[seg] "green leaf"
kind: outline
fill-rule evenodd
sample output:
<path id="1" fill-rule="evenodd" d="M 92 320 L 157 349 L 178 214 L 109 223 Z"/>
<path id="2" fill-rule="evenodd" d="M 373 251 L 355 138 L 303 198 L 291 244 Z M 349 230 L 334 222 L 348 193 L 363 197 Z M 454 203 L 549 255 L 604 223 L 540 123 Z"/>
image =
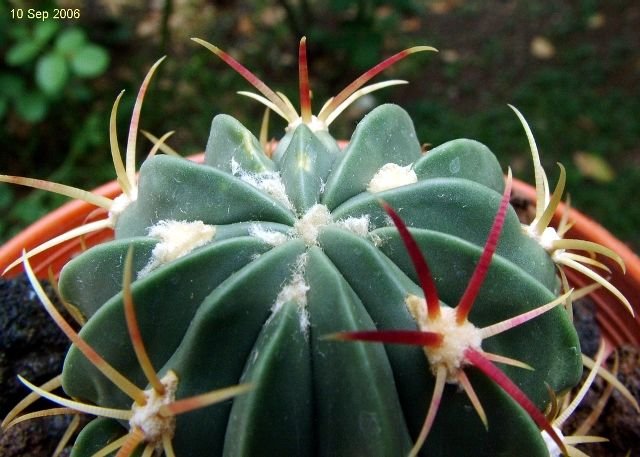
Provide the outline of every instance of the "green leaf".
<path id="1" fill-rule="evenodd" d="M 43 192 L 36 191 L 21 199 L 19 204 L 14 205 L 10 212 L 10 218 L 18 221 L 24 224 L 28 224 L 43 216 L 47 211 L 47 209 L 44 201 Z"/>
<path id="2" fill-rule="evenodd" d="M 81 29 L 75 28 L 69 28 L 61 33 L 56 40 L 55 47 L 56 50 L 65 55 L 72 54 L 81 49 L 86 42 L 86 35 Z"/>
<path id="3" fill-rule="evenodd" d="M 10 74 L 6 73 L 4 74 L 0 74 L 0 95 L 9 98 L 14 99 L 18 98 L 22 95 L 24 88 L 24 81 L 17 76 Z"/>
<path id="4" fill-rule="evenodd" d="M 5 209 L 9 208 L 14 201 L 15 200 L 14 191 L 10 185 L 4 185 L 0 187 L 0 209 Z"/>
<path id="5" fill-rule="evenodd" d="M 55 21 L 50 20 L 37 23 L 34 29 L 34 41 L 42 45 L 49 41 L 58 30 L 60 25 Z"/>
<path id="6" fill-rule="evenodd" d="M 67 65 L 63 57 L 54 53 L 49 53 L 40 58 L 37 63 L 36 70 L 36 82 L 39 88 L 48 95 L 53 95 L 60 91 L 64 86 L 68 79 L 69 73 Z"/>
<path id="7" fill-rule="evenodd" d="M 25 21 L 20 23 L 14 22 L 11 27 L 9 27 L 2 32 L 6 32 L 7 37 L 16 42 L 22 41 L 26 41 L 30 39 L 30 29 Z M 4 25 L 9 22 L 9 18 L 7 16 L 6 18 L 2 18 L 3 20 L 2 24 Z"/>
<path id="8" fill-rule="evenodd" d="M 99 46 L 90 44 L 81 48 L 72 56 L 71 63 L 72 71 L 77 75 L 84 78 L 89 78 L 98 76 L 104 72 L 107 68 L 109 63 L 109 56 L 106 50 Z"/>
<path id="9" fill-rule="evenodd" d="M 31 123 L 35 123 L 41 121 L 46 114 L 48 107 L 46 97 L 38 91 L 31 91 L 33 92 L 28 92 L 15 100 L 16 109 L 20 117 Z"/>
<path id="10" fill-rule="evenodd" d="M 7 52 L 5 60 L 8 65 L 13 66 L 21 66 L 33 60 L 41 50 L 41 44 L 35 41 L 30 40 L 28 41 L 20 42 L 10 48 Z"/>
<path id="11" fill-rule="evenodd" d="M 5 98 L 0 98 L 0 119 L 2 119 L 8 108 L 8 100 Z M 0 191 L 0 208 L 1 206 L 1 200 L 2 194 Z"/>

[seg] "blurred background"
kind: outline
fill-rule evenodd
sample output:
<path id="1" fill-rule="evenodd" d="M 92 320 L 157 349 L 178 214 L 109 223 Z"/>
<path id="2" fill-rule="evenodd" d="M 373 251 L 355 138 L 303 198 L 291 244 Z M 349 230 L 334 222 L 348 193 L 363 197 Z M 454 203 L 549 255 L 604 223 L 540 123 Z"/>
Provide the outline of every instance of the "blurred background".
<path id="1" fill-rule="evenodd" d="M 167 55 L 146 97 L 140 126 L 158 136 L 170 130 L 177 131 L 168 144 L 185 155 L 204 150 L 212 117 L 222 111 L 237 117 L 257 134 L 263 110 L 261 105 L 234 92 L 252 88 L 215 56 L 188 38 L 198 36 L 230 52 L 274 89 L 285 92 L 297 105 L 297 43 L 306 35 L 315 109 L 372 65 L 400 50 L 418 44 L 433 45 L 441 52 L 414 54 L 375 79 L 398 78 L 410 81 L 409 85 L 385 89 L 362 101 L 331 126 L 335 137 L 348 138 L 361 116 L 378 103 L 393 102 L 402 105 L 414 119 L 421 142 L 435 146 L 452 138 L 467 137 L 486 143 L 519 178 L 533 183 L 533 172 L 526 136 L 507 103 L 517 105 L 532 126 L 552 186 L 558 175 L 557 161 L 566 165 L 572 204 L 595 218 L 638 252 L 640 248 L 640 207 L 637 197 L 640 181 L 640 5 L 637 0 L 541 0 L 537 2 L 509 0 L 359 0 L 272 0 L 250 1 L 214 0 L 104 0 L 14 1 L 0 0 L 0 123 L 0 173 L 49 179 L 89 190 L 114 177 L 109 150 L 109 114 L 117 93 L 126 89 L 117 118 L 122 150 L 136 92 L 150 65 L 163 55 Z M 67 199 L 0 183 L 0 242 Z M 273 116 L 269 134 L 278 139 L 285 125 Z M 72 17 L 64 20 L 51 18 L 54 8 L 68 8 Z M 140 136 L 137 153 L 143 158 L 151 144 Z M 49 11 L 50 18 L 37 17 L 36 11 Z"/>

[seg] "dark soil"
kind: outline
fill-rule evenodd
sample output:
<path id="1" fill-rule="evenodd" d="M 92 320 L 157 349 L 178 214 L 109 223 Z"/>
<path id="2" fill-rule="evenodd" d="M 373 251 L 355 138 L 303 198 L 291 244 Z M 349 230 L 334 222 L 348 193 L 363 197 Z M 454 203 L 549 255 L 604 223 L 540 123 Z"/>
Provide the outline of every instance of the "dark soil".
<path id="1" fill-rule="evenodd" d="M 592 457 L 631 457 L 640 455 L 640 416 L 631 404 L 618 391 L 614 390 L 599 418 L 588 434 L 607 438 L 609 442 L 579 445 L 579 449 Z M 624 346 L 618 350 L 620 364 L 617 377 L 634 396 L 640 402 L 640 351 L 638 347 Z M 589 414 L 602 395 L 606 385 L 605 381 L 597 377 L 580 407 L 568 421 L 565 425 L 565 432 L 569 433 L 577 427 Z"/>
<path id="2" fill-rule="evenodd" d="M 12 280 L 7 280 L 0 277 L 0 393 L 0 417 L 4 418 L 11 408 L 30 392 L 18 379 L 19 374 L 34 384 L 39 385 L 60 374 L 65 354 L 69 346 L 67 338 L 55 325 L 40 303 L 25 276 Z M 0 432 L 0 456 L 5 457 L 47 456 L 51 455 L 70 421 L 69 417 L 54 417 L 27 421 L 17 425 L 5 433 Z M 51 404 L 43 400 L 34 405 L 34 410 L 50 408 Z M 57 301 L 51 289 L 47 286 L 46 291 L 53 301 Z"/>

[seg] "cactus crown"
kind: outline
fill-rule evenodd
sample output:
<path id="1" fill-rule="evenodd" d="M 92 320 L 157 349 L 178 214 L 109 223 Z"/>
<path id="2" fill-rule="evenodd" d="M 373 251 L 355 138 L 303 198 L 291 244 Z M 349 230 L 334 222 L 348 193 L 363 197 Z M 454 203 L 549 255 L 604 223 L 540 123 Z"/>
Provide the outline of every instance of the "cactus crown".
<path id="1" fill-rule="evenodd" d="M 101 416 L 80 433 L 73 456 L 118 451 L 118 457 L 131 455 L 139 447 L 147 456 L 159 448 L 167 455 L 300 455 L 517 455 L 525 439 L 529 455 L 547 457 L 550 453 L 541 429 L 565 455 L 570 450 L 541 411 L 551 402 L 547 388 L 561 393 L 578 383 L 582 367 L 578 339 L 566 305 L 574 295 L 558 265 L 583 270 L 598 282 L 605 279 L 585 267 L 597 262 L 567 251 L 577 249 L 616 258 L 609 250 L 589 244 L 541 237 L 550 222 L 550 209 L 540 209 L 531 229 L 523 228 L 509 202 L 511 176 L 506 181 L 497 159 L 485 145 L 466 139 L 449 141 L 424 155 L 408 113 L 391 104 L 376 107 L 359 123 L 347 147 L 341 149 L 327 127 L 356 97 L 401 81 L 364 85 L 374 76 L 405 56 L 434 48 L 419 46 L 402 51 L 364 73 L 313 116 L 307 71 L 306 39 L 300 40 L 300 115 L 286 97 L 272 90 L 236 60 L 213 45 L 195 38 L 255 86 L 260 94 L 249 94 L 288 121 L 286 134 L 268 155 L 256 137 L 236 120 L 224 114 L 214 116 L 203 164 L 156 153 L 172 151 L 162 138 L 147 134 L 155 144 L 136 177 L 135 156 L 140 107 L 156 62 L 137 95 L 124 162 L 116 141 L 115 120 L 119 95 L 110 117 L 112 157 L 123 196 L 112 200 L 58 184 L 2 175 L 0 180 L 48 189 L 91 202 L 110 212 L 106 218 L 73 231 L 22 256 L 36 290 L 41 290 L 28 264 L 28 257 L 62 241 L 108 226 L 115 230 L 115 240 L 91 249 L 69 262 L 60 275 L 60 295 L 79 313 L 84 324 L 78 335 L 52 311 L 52 316 L 74 342 L 60 378 L 40 388 L 26 383 L 34 392 L 65 405 L 64 413 L 74 410 Z M 551 208 L 559 202 L 564 179 L 552 198 L 532 142 L 540 207 Z M 72 401 L 48 392 L 60 384 Z M 37 292 L 48 310 L 48 298 Z"/>

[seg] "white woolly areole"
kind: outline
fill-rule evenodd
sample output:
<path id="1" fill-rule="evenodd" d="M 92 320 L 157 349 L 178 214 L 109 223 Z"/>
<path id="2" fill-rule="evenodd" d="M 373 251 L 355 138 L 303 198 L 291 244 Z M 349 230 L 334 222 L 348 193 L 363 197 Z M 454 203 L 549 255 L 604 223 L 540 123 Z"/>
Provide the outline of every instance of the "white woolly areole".
<path id="1" fill-rule="evenodd" d="M 231 171 L 233 175 L 238 177 L 243 181 L 263 191 L 276 200 L 284 205 L 288 210 L 293 210 L 294 208 L 288 197 L 285 187 L 279 172 L 271 171 L 267 171 L 260 173 L 250 173 L 242 169 L 240 165 L 232 158 L 231 163 Z"/>
<path id="2" fill-rule="evenodd" d="M 562 450 L 559 448 L 557 444 L 546 431 L 542 431 L 541 433 L 544 442 L 549 452 L 549 457 L 561 457 L 563 454 Z M 555 426 L 552 426 L 553 429 L 560 438 L 560 439 L 564 441 L 564 436 L 559 428 Z"/>
<path id="3" fill-rule="evenodd" d="M 304 240 L 307 245 L 312 245 L 316 244 L 319 231 L 322 227 L 332 224 L 334 226 L 342 228 L 351 232 L 358 236 L 365 238 L 369 235 L 370 227 L 370 215 L 365 215 L 358 217 L 349 217 L 332 223 L 330 214 L 327 207 L 320 204 L 316 204 L 306 212 L 307 213 L 294 224 L 295 235 L 286 234 L 279 231 L 266 228 L 262 225 L 257 223 L 250 226 L 248 232 L 250 236 L 257 238 L 270 245 L 274 246 L 278 246 L 293 238 L 299 238 Z"/>
<path id="4" fill-rule="evenodd" d="M 407 307 L 419 326 L 421 331 L 435 332 L 444 336 L 442 343 L 436 347 L 425 347 L 424 350 L 434 376 L 440 366 L 445 366 L 447 373 L 447 383 L 457 384 L 457 374 L 464 364 L 464 352 L 469 348 L 480 350 L 482 341 L 481 330 L 467 320 L 461 324 L 457 322 L 455 308 L 440 306 L 440 316 L 436 319 L 429 319 L 426 309 L 426 303 L 424 299 L 416 296 L 410 295 L 406 300 Z"/>
<path id="5" fill-rule="evenodd" d="M 331 216 L 327 206 L 320 204 L 315 204 L 294 224 L 294 228 L 301 239 L 303 239 L 307 245 L 313 245 L 317 243 L 317 237 L 321 228 L 329 224 L 331 220 Z"/>
<path id="6" fill-rule="evenodd" d="M 137 187 L 131 188 L 131 195 L 127 195 L 125 192 L 115 198 L 112 202 L 108 215 L 110 221 L 112 226 L 114 226 L 118 218 L 124 211 L 128 206 L 129 204 L 137 199 L 138 192 Z"/>
<path id="7" fill-rule="evenodd" d="M 307 334 L 310 322 L 307 307 L 307 300 L 306 293 L 310 288 L 304 278 L 304 270 L 306 263 L 307 255 L 303 254 L 298 257 L 295 269 L 290 281 L 280 291 L 272 308 L 274 314 L 278 312 L 285 303 L 292 302 L 296 304 L 298 309 L 300 328 L 305 335 Z"/>
<path id="8" fill-rule="evenodd" d="M 200 221 L 187 221 L 163 220 L 148 229 L 148 236 L 157 238 L 161 241 L 153 249 L 151 258 L 145 267 L 139 272 L 138 277 L 142 277 L 161 265 L 168 263 L 187 254 L 193 250 L 211 241 L 215 235 L 216 231 L 215 226 L 207 225 Z"/>
<path id="9" fill-rule="evenodd" d="M 524 225 L 525 232 L 532 238 L 536 240 L 546 251 L 550 252 L 554 251 L 553 243 L 558 240 L 562 239 L 558 234 L 556 230 L 552 227 L 546 227 L 541 234 L 536 231 L 535 222 L 530 225 Z"/>
<path id="10" fill-rule="evenodd" d="M 419 327 L 421 327 L 428 322 L 428 316 L 426 304 L 426 300 L 418 296 L 410 294 L 405 299 L 405 303 L 410 313 L 414 319 L 418 323 Z"/>
<path id="11" fill-rule="evenodd" d="M 265 228 L 259 224 L 254 224 L 249 227 L 249 235 L 253 237 L 257 238 L 266 243 L 270 245 L 275 247 L 280 245 L 286 242 L 290 238 L 285 234 L 275 230 L 270 230 Z"/>
<path id="12" fill-rule="evenodd" d="M 307 127 L 313 132 L 322 131 L 328 131 L 328 127 L 326 123 L 316 117 L 318 116 L 312 115 L 310 122 L 306 123 Z M 303 123 L 302 118 L 298 116 L 298 118 L 288 124 L 288 125 L 285 129 L 286 132 L 294 131 L 297 127 Z"/>
<path id="13" fill-rule="evenodd" d="M 345 219 L 340 220 L 335 223 L 336 226 L 343 228 L 361 237 L 365 237 L 368 235 L 370 228 L 370 215 L 365 215 L 356 218 L 351 216 Z"/>
<path id="14" fill-rule="evenodd" d="M 393 163 L 387 163 L 378 170 L 369 183 L 367 187 L 368 192 L 375 193 L 415 183 L 418 181 L 417 175 L 410 165 L 404 167 Z"/>
<path id="15" fill-rule="evenodd" d="M 172 403 L 175 399 L 175 394 L 177 389 L 178 379 L 176 375 L 173 371 L 169 371 L 160 381 L 165 388 L 164 394 L 160 395 L 152 388 L 144 391 L 145 396 L 147 401 L 145 405 L 139 405 L 134 402 L 132 406 L 132 416 L 129 423 L 131 429 L 136 428 L 140 429 L 144 435 L 144 442 L 152 444 L 161 445 L 163 436 L 166 435 L 173 437 L 175 426 L 175 416 L 171 415 L 167 416 L 163 416 L 160 412 L 162 406 Z"/>

